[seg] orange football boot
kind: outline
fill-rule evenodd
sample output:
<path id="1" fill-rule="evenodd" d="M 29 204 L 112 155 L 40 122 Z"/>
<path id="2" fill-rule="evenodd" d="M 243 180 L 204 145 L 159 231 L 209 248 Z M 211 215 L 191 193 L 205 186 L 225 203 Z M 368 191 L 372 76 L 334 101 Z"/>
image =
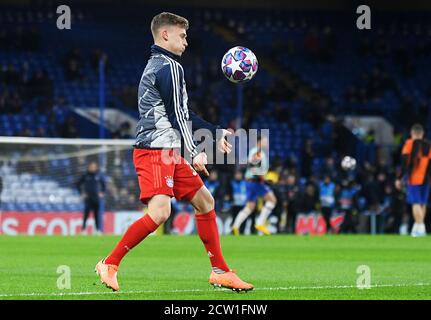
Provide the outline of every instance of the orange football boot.
<path id="1" fill-rule="evenodd" d="M 96 266 L 95 268 L 95 272 L 99 275 L 102 283 L 106 285 L 106 287 L 111 289 L 114 291 L 119 291 L 119 287 L 117 279 L 118 266 L 110 264 L 105 264 L 104 259 L 100 261 L 99 261 Z"/>
<path id="2" fill-rule="evenodd" d="M 236 274 L 235 270 L 231 270 L 222 274 L 218 274 L 213 271 L 210 273 L 209 283 L 215 287 L 222 287 L 226 288 L 231 289 L 238 292 L 243 291 L 248 291 L 254 289 L 253 285 L 245 282 L 240 279 Z"/>

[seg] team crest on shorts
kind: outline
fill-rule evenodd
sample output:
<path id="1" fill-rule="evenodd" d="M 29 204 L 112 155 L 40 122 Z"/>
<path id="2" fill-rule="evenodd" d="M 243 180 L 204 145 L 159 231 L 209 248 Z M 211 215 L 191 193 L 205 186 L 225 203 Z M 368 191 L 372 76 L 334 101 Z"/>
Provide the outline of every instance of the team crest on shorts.
<path id="1" fill-rule="evenodd" d="M 166 176 L 165 178 L 167 186 L 171 188 L 173 188 L 174 182 L 172 176 Z"/>

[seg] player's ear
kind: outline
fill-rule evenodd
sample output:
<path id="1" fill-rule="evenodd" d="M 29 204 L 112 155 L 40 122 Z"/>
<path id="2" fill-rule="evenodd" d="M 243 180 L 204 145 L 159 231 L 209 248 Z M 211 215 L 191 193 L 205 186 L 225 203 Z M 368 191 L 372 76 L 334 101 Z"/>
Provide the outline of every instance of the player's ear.
<path id="1" fill-rule="evenodd" d="M 162 29 L 161 32 L 161 36 L 164 41 L 168 41 L 169 36 L 168 31 L 167 29 Z"/>

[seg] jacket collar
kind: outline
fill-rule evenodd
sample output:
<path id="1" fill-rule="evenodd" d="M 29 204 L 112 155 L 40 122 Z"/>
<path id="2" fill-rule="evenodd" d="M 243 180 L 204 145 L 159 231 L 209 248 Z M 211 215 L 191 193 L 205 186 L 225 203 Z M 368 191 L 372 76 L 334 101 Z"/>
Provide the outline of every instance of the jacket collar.
<path id="1" fill-rule="evenodd" d="M 173 53 L 155 44 L 151 46 L 151 53 L 152 55 L 157 54 L 163 54 L 179 62 L 180 56 L 176 55 Z"/>

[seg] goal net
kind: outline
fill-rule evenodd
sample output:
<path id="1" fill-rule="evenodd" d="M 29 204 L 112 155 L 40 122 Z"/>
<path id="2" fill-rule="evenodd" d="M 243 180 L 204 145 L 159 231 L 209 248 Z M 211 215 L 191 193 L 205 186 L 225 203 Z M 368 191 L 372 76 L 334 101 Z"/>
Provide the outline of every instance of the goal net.
<path id="1" fill-rule="evenodd" d="M 88 166 L 91 162 L 96 162 L 99 167 L 99 172 L 105 183 L 106 189 L 104 199 L 101 204 L 105 213 L 105 232 L 115 232 L 114 225 L 106 225 L 106 220 L 115 219 L 109 213 L 116 212 L 139 212 L 140 208 L 138 183 L 133 163 L 133 140 L 64 139 L 43 138 L 0 137 L 0 176 L 2 181 L 0 216 L 0 233 L 9 234 L 59 234 L 78 234 L 84 203 L 77 186 L 79 179 L 86 173 Z M 134 218 L 128 215 L 129 220 Z M 122 219 L 127 219 L 125 214 Z"/>

